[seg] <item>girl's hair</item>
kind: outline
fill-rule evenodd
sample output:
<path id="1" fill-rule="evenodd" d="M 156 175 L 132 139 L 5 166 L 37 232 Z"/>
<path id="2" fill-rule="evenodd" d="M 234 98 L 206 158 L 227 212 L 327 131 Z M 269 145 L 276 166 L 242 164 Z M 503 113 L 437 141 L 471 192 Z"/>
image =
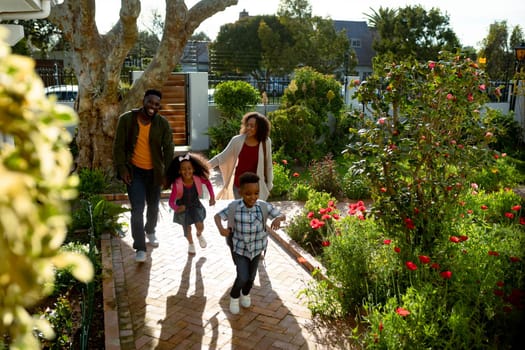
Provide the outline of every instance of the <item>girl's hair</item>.
<path id="1" fill-rule="evenodd" d="M 180 171 L 181 163 L 185 161 L 190 161 L 194 169 L 194 175 L 209 179 L 210 169 L 207 160 L 203 155 L 196 153 L 187 153 L 184 155 L 179 155 L 175 156 L 170 165 L 167 172 L 167 179 L 169 186 L 174 182 L 176 178 L 180 177 Z"/>
<path id="2" fill-rule="evenodd" d="M 256 122 L 257 127 L 257 131 L 255 137 L 260 142 L 265 141 L 269 136 L 271 127 L 270 122 L 267 117 L 260 113 L 256 112 L 249 112 L 244 115 L 242 119 L 241 124 L 240 134 L 246 134 L 246 126 L 249 119 L 254 118 Z"/>

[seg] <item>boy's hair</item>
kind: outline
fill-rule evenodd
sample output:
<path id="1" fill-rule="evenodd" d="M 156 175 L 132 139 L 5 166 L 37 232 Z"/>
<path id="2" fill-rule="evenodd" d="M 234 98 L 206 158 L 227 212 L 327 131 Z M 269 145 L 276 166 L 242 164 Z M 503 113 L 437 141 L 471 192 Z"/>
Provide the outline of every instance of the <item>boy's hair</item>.
<path id="1" fill-rule="evenodd" d="M 240 187 L 241 187 L 246 184 L 253 183 L 259 183 L 259 179 L 260 179 L 258 175 L 252 172 L 245 172 L 239 177 L 239 181 Z"/>
<path id="2" fill-rule="evenodd" d="M 185 161 L 190 161 L 194 169 L 194 175 L 209 179 L 210 169 L 207 161 L 205 157 L 197 153 L 188 153 L 181 155 L 176 155 L 170 164 L 167 173 L 167 180 L 170 186 L 180 175 L 180 171 L 181 163 Z"/>
<path id="3" fill-rule="evenodd" d="M 144 97 L 144 98 L 150 95 L 154 95 L 159 97 L 159 99 L 162 99 L 162 94 L 159 90 L 153 89 L 149 89 L 145 92 Z"/>

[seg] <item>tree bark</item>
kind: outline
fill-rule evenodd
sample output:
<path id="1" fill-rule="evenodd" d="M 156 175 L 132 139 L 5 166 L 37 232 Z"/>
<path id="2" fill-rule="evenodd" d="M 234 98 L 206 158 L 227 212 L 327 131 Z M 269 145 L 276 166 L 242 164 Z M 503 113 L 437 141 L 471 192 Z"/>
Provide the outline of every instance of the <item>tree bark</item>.
<path id="1" fill-rule="evenodd" d="M 121 0 L 120 19 L 109 32 L 103 35 L 99 34 L 95 19 L 95 0 L 65 0 L 60 4 L 52 7 L 49 19 L 63 31 L 64 39 L 70 43 L 74 69 L 78 80 L 79 90 L 77 109 L 79 118 L 77 140 L 79 152 L 76 165 L 81 168 L 98 168 L 112 172 L 112 144 L 119 115 L 132 108 L 141 106 L 144 90 L 151 88 L 160 89 L 167 78 L 179 61 L 188 39 L 203 21 L 230 6 L 237 4 L 238 0 L 201 0 L 188 10 L 184 0 L 166 0 L 166 13 L 164 30 L 158 51 L 142 76 L 132 86 L 129 92 L 124 96 L 119 95 L 120 74 L 128 52 L 132 49 L 138 38 L 137 20 L 140 13 L 141 5 L 140 0 Z"/>

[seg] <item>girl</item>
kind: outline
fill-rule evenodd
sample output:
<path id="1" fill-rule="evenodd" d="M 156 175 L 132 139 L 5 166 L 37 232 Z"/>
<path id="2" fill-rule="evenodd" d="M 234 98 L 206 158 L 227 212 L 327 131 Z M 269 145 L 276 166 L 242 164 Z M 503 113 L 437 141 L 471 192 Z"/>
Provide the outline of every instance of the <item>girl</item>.
<path id="1" fill-rule="evenodd" d="M 169 200 L 169 205 L 175 211 L 173 221 L 183 226 L 184 234 L 189 243 L 188 250 L 188 254 L 195 254 L 195 249 L 191 232 L 191 225 L 195 225 L 197 237 L 201 248 L 205 248 L 207 244 L 205 239 L 202 235 L 204 227 L 203 222 L 206 216 L 206 211 L 199 198 L 202 197 L 202 184 L 206 186 L 210 195 L 209 204 L 212 207 L 215 203 L 215 198 L 213 188 L 209 179 L 209 169 L 206 160 L 198 154 L 188 153 L 183 156 L 176 156 L 171 163 L 168 170 L 167 175 L 168 184 L 172 185 L 172 189 Z"/>

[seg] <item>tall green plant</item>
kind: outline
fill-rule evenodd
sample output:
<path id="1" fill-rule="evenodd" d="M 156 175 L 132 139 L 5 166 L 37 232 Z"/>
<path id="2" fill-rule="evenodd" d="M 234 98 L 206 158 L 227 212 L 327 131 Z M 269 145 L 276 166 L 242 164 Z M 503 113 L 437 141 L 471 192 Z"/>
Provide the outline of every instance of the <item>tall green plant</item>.
<path id="1" fill-rule="evenodd" d="M 467 175 L 471 170 L 485 166 L 492 161 L 487 145 L 493 131 L 485 129 L 481 109 L 487 100 L 485 73 L 472 61 L 445 52 L 437 62 L 432 61 L 424 63 L 413 61 L 385 64 L 380 71 L 358 89 L 356 97 L 367 106 L 367 114 L 361 114 L 364 126 L 355 133 L 348 150 L 357 152 L 364 159 L 354 165 L 364 170 L 372 184 L 371 192 L 374 203 L 374 212 L 384 223 L 387 231 L 400 233 L 398 238 L 408 246 L 419 245 L 427 249 L 431 249 L 451 220 L 449 208 L 458 205 L 457 196 L 468 188 Z"/>
<path id="2" fill-rule="evenodd" d="M 11 55 L 8 47 L 0 40 L 0 132 L 4 135 L 11 135 L 14 139 L 14 145 L 5 143 L 0 137 L 0 238 L 0 255 L 2 259 L 0 266 L 0 341 L 0 348 L 21 349 L 41 349 L 35 334 L 37 329 L 46 338 L 52 338 L 53 332 L 46 320 L 31 317 L 26 310 L 52 292 L 56 269 L 71 266 L 73 275 L 84 283 L 93 277 L 93 268 L 87 257 L 77 253 L 59 251 L 66 236 L 66 226 L 69 219 L 68 201 L 75 197 L 78 178 L 70 174 L 72 158 L 67 146 L 71 139 L 64 126 L 74 122 L 76 114 L 69 108 L 57 105 L 45 98 L 43 84 L 34 71 L 34 61 L 26 57 Z"/>

